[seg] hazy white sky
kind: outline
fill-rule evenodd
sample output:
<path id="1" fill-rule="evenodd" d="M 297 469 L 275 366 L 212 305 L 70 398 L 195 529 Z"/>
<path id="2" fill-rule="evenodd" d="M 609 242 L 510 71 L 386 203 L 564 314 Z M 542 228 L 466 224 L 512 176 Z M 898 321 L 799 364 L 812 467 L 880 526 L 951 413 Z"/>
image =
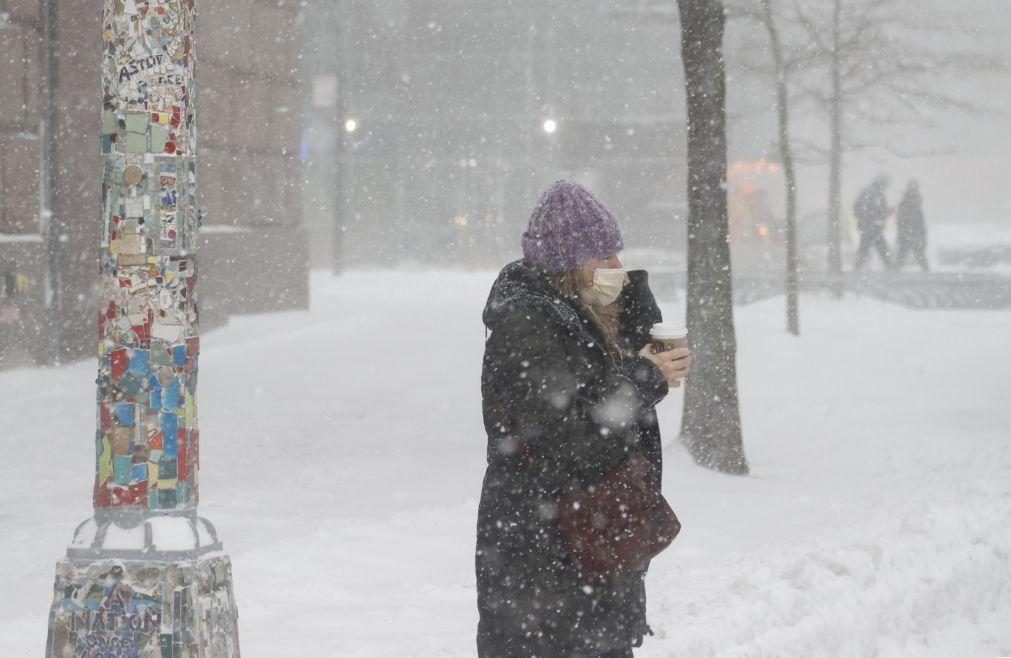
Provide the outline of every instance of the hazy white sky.
<path id="1" fill-rule="evenodd" d="M 847 154 L 843 194 L 844 207 L 848 212 L 853 198 L 868 180 L 879 173 L 889 173 L 894 181 L 889 195 L 895 202 L 909 177 L 920 179 L 928 221 L 949 223 L 982 222 L 1011 224 L 1011 107 L 1011 3 L 1007 0 L 975 0 L 954 6 L 945 0 L 908 0 L 910 19 L 951 26 L 953 33 L 926 36 L 934 41 L 925 45 L 942 48 L 951 44 L 985 44 L 988 54 L 1002 58 L 1009 70 L 1001 74 L 966 76 L 936 82 L 963 98 L 972 99 L 994 111 L 979 115 L 951 110 L 936 111 L 933 126 L 923 126 L 913 123 L 896 131 L 896 145 L 903 151 L 938 151 L 946 154 L 905 159 L 881 149 L 873 149 Z M 828 172 L 825 166 L 807 166 L 800 171 L 801 215 L 823 212 L 826 205 Z M 743 157 L 757 146 L 751 137 L 759 133 L 765 141 L 768 127 L 760 129 L 756 122 L 745 121 L 735 127 L 731 140 L 732 158 L 735 146 L 745 153 L 735 154 Z M 821 143 L 828 143 L 827 130 L 812 119 L 799 116 L 797 127 L 822 137 Z"/>

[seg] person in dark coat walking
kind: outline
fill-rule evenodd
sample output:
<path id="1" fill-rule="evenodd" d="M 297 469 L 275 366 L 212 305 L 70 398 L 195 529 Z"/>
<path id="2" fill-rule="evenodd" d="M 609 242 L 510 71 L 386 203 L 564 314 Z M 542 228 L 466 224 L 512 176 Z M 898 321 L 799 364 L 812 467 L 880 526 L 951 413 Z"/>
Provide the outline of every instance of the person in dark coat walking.
<path id="1" fill-rule="evenodd" d="M 895 268 L 900 270 L 904 265 L 907 258 L 911 253 L 924 272 L 930 271 L 926 255 L 927 237 L 927 231 L 922 208 L 922 199 L 916 179 L 908 182 L 905 192 L 896 210 L 897 232 L 897 252 Z"/>
<path id="2" fill-rule="evenodd" d="M 889 181 L 888 177 L 882 175 L 873 180 L 858 196 L 854 206 L 854 214 L 857 219 L 860 241 L 853 270 L 858 270 L 862 268 L 869 256 L 872 247 L 876 250 L 882 262 L 886 267 L 890 266 L 887 244 L 883 236 L 886 219 L 891 212 L 885 194 Z"/>
<path id="3" fill-rule="evenodd" d="M 624 272 L 617 254 L 624 247 L 616 219 L 588 190 L 576 184 L 560 180 L 548 189 L 537 204 L 522 240 L 524 259 L 505 265 L 492 287 L 482 318 L 488 330 L 481 383 L 487 443 L 487 466 L 478 513 L 476 560 L 479 619 L 477 642 L 480 658 L 550 658 L 629 657 L 649 631 L 645 614 L 644 570 L 602 581 L 583 576 L 567 552 L 556 516 L 559 496 L 587 489 L 634 454 L 646 457 L 660 474 L 661 444 L 654 406 L 689 373 L 690 354 L 687 348 L 652 354 L 648 344 L 651 326 L 662 319 L 644 271 Z"/>

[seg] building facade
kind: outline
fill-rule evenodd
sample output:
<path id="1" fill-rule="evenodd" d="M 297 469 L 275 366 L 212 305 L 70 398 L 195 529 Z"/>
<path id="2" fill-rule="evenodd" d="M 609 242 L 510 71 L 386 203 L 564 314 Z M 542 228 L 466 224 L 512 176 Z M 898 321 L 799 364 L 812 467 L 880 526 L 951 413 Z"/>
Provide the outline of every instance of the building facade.
<path id="1" fill-rule="evenodd" d="M 337 102 L 310 110 L 309 131 L 315 131 L 311 158 L 319 167 L 307 190 L 307 223 L 313 235 L 313 263 L 326 264 L 336 244 L 345 265 L 411 262 L 489 267 L 518 254 L 518 236 L 540 191 L 557 178 L 572 177 L 591 186 L 621 219 L 630 245 L 678 246 L 684 222 L 678 217 L 683 195 L 683 106 L 676 26 L 672 21 L 641 20 L 620 4 L 525 0 L 503 3 L 490 0 L 318 0 L 309 3 L 319 20 L 306 22 L 306 61 L 318 81 L 334 75 Z M 331 197 L 331 187 L 340 190 L 344 198 Z"/>
<path id="2" fill-rule="evenodd" d="M 0 273 L 0 366 L 37 361 L 67 360 L 93 354 L 96 335 L 98 212 L 100 113 L 100 61 L 94 54 L 101 27 L 101 8 L 51 0 L 0 0 Z M 201 62 L 197 77 L 200 88 L 200 206 L 204 213 L 201 241 L 201 310 L 207 327 L 220 323 L 233 313 L 308 306 L 308 246 L 301 220 L 301 164 L 298 159 L 301 130 L 300 20 L 297 3 L 262 0 L 199 3 Z"/>

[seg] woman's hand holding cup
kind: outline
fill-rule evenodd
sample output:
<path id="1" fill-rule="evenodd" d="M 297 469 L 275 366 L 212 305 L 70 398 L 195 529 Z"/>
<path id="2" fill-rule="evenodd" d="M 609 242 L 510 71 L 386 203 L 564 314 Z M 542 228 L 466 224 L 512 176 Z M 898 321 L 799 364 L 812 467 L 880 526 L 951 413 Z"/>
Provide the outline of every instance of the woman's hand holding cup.
<path id="1" fill-rule="evenodd" d="M 689 373 L 692 357 L 689 349 L 681 347 L 659 352 L 654 352 L 654 344 L 650 343 L 638 353 L 653 362 L 662 372 L 670 388 L 679 388 L 682 381 Z"/>
<path id="2" fill-rule="evenodd" d="M 665 377 L 670 388 L 678 388 L 684 378 L 688 376 L 692 359 L 690 351 L 687 347 L 687 330 L 681 325 L 670 323 L 658 323 L 651 328 L 651 342 L 642 349 L 639 354 L 651 360 L 661 371 Z"/>

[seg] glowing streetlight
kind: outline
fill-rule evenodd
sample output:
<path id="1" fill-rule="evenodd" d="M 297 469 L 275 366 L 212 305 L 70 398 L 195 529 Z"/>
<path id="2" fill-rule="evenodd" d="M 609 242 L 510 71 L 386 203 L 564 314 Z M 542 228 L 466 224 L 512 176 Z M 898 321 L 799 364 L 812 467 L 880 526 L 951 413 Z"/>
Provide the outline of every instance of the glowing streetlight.
<path id="1" fill-rule="evenodd" d="M 350 118 L 345 121 L 344 128 L 347 133 L 353 133 L 357 130 L 358 126 L 357 120 L 353 118 Z"/>
<path id="2" fill-rule="evenodd" d="M 557 129 L 557 122 L 553 119 L 546 119 L 543 123 L 543 128 L 544 132 L 550 135 L 555 133 Z"/>

